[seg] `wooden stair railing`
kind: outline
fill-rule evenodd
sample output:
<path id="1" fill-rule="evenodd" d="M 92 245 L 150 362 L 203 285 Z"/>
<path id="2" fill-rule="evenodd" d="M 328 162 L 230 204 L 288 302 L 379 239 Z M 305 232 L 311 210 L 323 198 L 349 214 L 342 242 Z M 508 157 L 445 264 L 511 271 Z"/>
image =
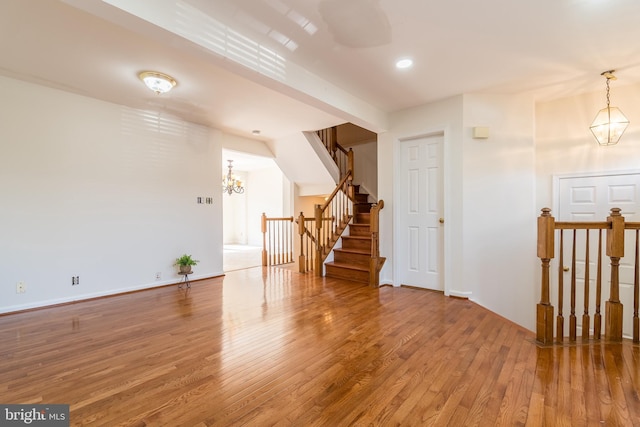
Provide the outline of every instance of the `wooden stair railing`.
<path id="1" fill-rule="evenodd" d="M 353 171 L 353 153 L 352 149 L 347 150 L 338 143 L 337 138 L 337 127 L 333 127 L 317 131 L 317 134 L 338 167 L 340 172 L 340 178 L 344 177 L 348 171 Z"/>
<path id="2" fill-rule="evenodd" d="M 315 222 L 315 230 L 313 233 L 316 245 L 315 252 L 315 261 L 314 270 L 317 275 L 322 275 L 323 270 L 322 265 L 351 219 L 353 215 L 353 202 L 350 196 L 353 190 L 352 185 L 352 172 L 348 171 L 323 205 L 316 205 L 314 214 Z"/>
<path id="3" fill-rule="evenodd" d="M 605 319 L 604 338 L 610 341 L 621 341 L 623 337 L 623 305 L 620 299 L 620 261 L 624 257 L 625 235 L 633 233 L 635 244 L 634 262 L 626 265 L 633 265 L 633 311 L 631 319 L 631 330 L 625 331 L 631 336 L 634 343 L 640 343 L 639 301 L 640 287 L 640 247 L 640 222 L 625 222 L 619 208 L 613 208 L 607 220 L 602 222 L 557 222 L 548 208 L 544 208 L 538 220 L 538 233 L 537 254 L 542 263 L 541 290 L 541 301 L 537 304 L 536 337 L 537 342 L 544 345 L 564 342 L 566 337 L 564 331 L 565 322 L 564 313 L 565 298 L 564 274 L 568 269 L 565 265 L 564 254 L 565 250 L 564 231 L 569 231 L 571 235 L 571 270 L 569 294 L 570 300 L 569 327 L 568 342 L 577 342 L 577 327 L 576 302 L 578 296 L 582 297 L 583 305 L 581 340 L 585 344 L 591 339 L 598 340 L 602 339 L 602 315 L 601 311 L 603 266 L 602 245 L 605 244 L 606 255 L 610 260 L 610 281 L 609 298 L 605 304 Z M 558 315 L 554 318 L 554 308 L 550 299 L 551 276 L 550 267 L 554 254 L 556 234 L 558 238 L 559 258 L 557 283 Z M 597 229 L 597 249 L 594 305 L 591 305 L 590 244 L 592 235 L 596 233 Z M 577 266 L 576 250 L 578 242 L 584 245 L 584 272 L 583 293 L 579 295 L 576 270 Z M 606 230 L 606 242 L 603 242 L 602 230 Z M 594 314 L 592 323 L 590 312 L 592 308 Z"/>
<path id="4" fill-rule="evenodd" d="M 264 212 L 261 217 L 261 229 L 263 236 L 262 265 L 267 266 L 280 265 L 294 262 L 293 249 L 293 235 L 294 237 L 293 223 L 294 217 L 280 217 L 268 218 Z"/>
<path id="5" fill-rule="evenodd" d="M 354 167 L 353 150 L 346 150 L 337 143 L 337 127 L 318 131 L 318 135 L 340 169 L 340 181 L 324 204 L 315 206 L 313 218 L 308 218 L 301 212 L 296 220 L 299 239 L 299 247 L 298 266 L 301 273 L 312 271 L 317 275 L 322 276 L 324 271 L 323 264 L 339 239 L 343 236 L 343 243 L 350 238 L 360 246 L 352 250 L 349 261 L 355 264 L 354 268 L 347 267 L 345 272 L 333 273 L 335 276 L 368 283 L 372 286 L 379 286 L 379 273 L 386 259 L 379 254 L 379 212 L 384 206 L 383 200 L 375 204 L 368 203 L 368 195 L 360 193 L 359 186 L 353 185 Z M 263 266 L 276 264 L 268 255 L 267 231 L 269 219 L 263 214 L 262 226 L 263 234 Z M 326 263 L 328 277 L 337 269 L 346 269 L 338 263 Z M 355 236 L 343 235 L 348 226 L 354 230 Z M 275 218 L 272 220 L 289 220 L 289 218 Z M 336 257 L 340 254 L 336 250 Z M 365 214 L 362 209 L 367 209 Z"/>
<path id="6" fill-rule="evenodd" d="M 299 272 L 304 273 L 311 271 L 317 271 L 317 266 L 322 264 L 321 260 L 319 263 L 316 261 L 318 253 L 319 242 L 314 231 L 318 229 L 315 227 L 316 221 L 316 217 L 306 218 L 302 211 L 300 214 L 295 221 L 298 226 L 298 232 L 300 240 L 299 245 L 299 256 L 298 258 Z M 333 222 L 335 217 L 327 217 L 323 219 L 324 224 L 329 224 L 330 227 Z"/>
<path id="7" fill-rule="evenodd" d="M 304 273 L 314 270 L 317 242 L 312 232 L 313 228 L 310 224 L 315 221 L 315 218 L 305 218 L 303 212 L 299 212 L 301 213 L 296 221 L 298 226 L 298 232 L 300 239 L 299 256 L 298 258 L 299 272 Z"/>
<path id="8" fill-rule="evenodd" d="M 373 287 L 379 287 L 379 273 L 386 259 L 379 254 L 379 214 L 384 205 L 384 201 L 382 200 L 370 208 L 370 212 L 362 213 L 354 213 L 351 217 L 351 221 L 348 225 L 349 233 L 343 233 L 335 238 L 343 237 L 343 248 L 334 249 L 334 262 L 325 263 L 326 271 L 326 276 L 341 278 L 354 281 L 367 283 Z M 316 223 L 315 218 L 305 218 L 302 212 L 297 220 L 300 242 L 299 271 L 302 273 L 310 271 L 315 271 L 317 275 L 322 275 L 322 258 L 325 252 L 318 243 Z M 329 221 L 325 220 L 324 223 L 333 222 L 333 217 Z"/>

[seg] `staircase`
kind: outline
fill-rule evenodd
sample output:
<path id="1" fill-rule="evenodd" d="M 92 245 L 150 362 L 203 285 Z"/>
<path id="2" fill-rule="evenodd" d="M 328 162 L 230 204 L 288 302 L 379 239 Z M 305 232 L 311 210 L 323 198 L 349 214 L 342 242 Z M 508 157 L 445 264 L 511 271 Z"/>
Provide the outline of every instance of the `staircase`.
<path id="1" fill-rule="evenodd" d="M 386 258 L 378 258 L 372 267 L 373 256 L 372 251 L 375 245 L 373 241 L 370 223 L 371 216 L 370 212 L 372 204 L 368 201 L 369 195 L 360 191 L 359 185 L 354 185 L 354 214 L 353 221 L 349 224 L 348 231 L 342 234 L 342 248 L 334 248 L 334 261 L 325 263 L 325 276 L 338 278 L 370 284 L 373 267 L 376 276 Z"/>
<path id="2" fill-rule="evenodd" d="M 306 217 L 302 211 L 296 221 L 300 241 L 298 263 L 300 272 L 314 271 L 318 275 L 339 278 L 368 284 L 373 287 L 379 287 L 379 273 L 386 259 L 379 255 L 379 219 L 380 211 L 384 206 L 383 199 L 374 204 L 369 201 L 370 196 L 361 190 L 359 185 L 353 185 L 354 167 L 353 150 L 346 150 L 336 142 L 336 127 L 317 132 L 318 136 L 328 150 L 340 171 L 340 180 L 331 194 L 326 199 L 324 204 L 315 205 L 313 217 Z M 325 261 L 333 250 L 333 262 Z M 341 248 L 334 247 L 338 241 L 342 242 Z"/>

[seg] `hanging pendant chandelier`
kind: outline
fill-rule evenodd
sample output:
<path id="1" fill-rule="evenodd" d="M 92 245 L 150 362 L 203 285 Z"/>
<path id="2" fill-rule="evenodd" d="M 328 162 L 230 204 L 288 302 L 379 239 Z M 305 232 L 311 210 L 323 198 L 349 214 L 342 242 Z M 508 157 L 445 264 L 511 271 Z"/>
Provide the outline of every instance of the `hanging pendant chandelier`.
<path id="1" fill-rule="evenodd" d="M 222 184 L 223 191 L 230 195 L 233 193 L 237 193 L 240 194 L 244 193 L 244 188 L 241 181 L 236 179 L 235 178 L 232 172 L 232 167 L 233 160 L 228 160 L 228 172 L 224 177 L 223 175 Z"/>
<path id="2" fill-rule="evenodd" d="M 617 144 L 620 138 L 629 124 L 629 120 L 624 115 L 619 108 L 610 106 L 610 80 L 616 80 L 614 74 L 615 70 L 609 70 L 600 74 L 606 78 L 606 97 L 607 107 L 599 111 L 591 125 L 590 129 L 600 145 L 604 146 Z"/>

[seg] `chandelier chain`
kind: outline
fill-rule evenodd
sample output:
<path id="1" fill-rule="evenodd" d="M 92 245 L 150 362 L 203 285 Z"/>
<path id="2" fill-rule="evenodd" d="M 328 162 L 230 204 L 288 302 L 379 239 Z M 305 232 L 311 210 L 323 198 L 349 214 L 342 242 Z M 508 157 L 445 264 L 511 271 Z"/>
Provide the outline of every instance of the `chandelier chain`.
<path id="1" fill-rule="evenodd" d="M 223 175 L 222 182 L 222 187 L 223 193 L 231 194 L 236 193 L 240 194 L 244 193 L 245 188 L 241 185 L 241 181 L 236 179 L 233 174 L 232 170 L 233 166 L 232 167 L 233 160 L 228 160 L 228 173 L 225 175 Z"/>

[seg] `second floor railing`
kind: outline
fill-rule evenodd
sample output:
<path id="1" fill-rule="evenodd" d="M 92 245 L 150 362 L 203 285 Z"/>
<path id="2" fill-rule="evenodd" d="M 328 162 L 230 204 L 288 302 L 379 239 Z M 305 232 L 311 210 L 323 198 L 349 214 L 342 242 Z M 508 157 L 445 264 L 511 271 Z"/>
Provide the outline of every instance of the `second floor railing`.
<path id="1" fill-rule="evenodd" d="M 262 265 L 267 266 L 280 265 L 294 262 L 294 249 L 293 240 L 294 238 L 293 217 L 280 217 L 268 218 L 264 212 L 261 218 L 261 229 L 263 236 Z"/>
<path id="2" fill-rule="evenodd" d="M 577 339 L 579 326 L 582 343 L 592 339 L 599 340 L 604 338 L 610 341 L 621 341 L 625 335 L 636 343 L 640 342 L 639 306 L 640 222 L 626 222 L 618 208 L 613 208 L 605 222 L 565 222 L 555 221 L 548 208 L 544 208 L 538 220 L 538 233 L 537 254 L 541 261 L 541 300 L 537 305 L 536 334 L 537 341 L 542 344 L 560 343 L 567 340 L 574 343 Z M 556 258 L 555 253 L 556 246 L 558 250 L 557 278 L 554 283 L 550 262 Z M 604 305 L 604 332 L 602 328 L 602 311 L 603 299 L 607 299 Z M 557 316 L 552 303 L 552 292 L 558 309 Z M 565 282 L 565 273 L 571 272 L 568 285 Z M 564 333 L 567 325 L 569 334 Z M 603 257 L 603 245 L 606 257 Z M 565 317 L 568 313 L 568 324 Z"/>

